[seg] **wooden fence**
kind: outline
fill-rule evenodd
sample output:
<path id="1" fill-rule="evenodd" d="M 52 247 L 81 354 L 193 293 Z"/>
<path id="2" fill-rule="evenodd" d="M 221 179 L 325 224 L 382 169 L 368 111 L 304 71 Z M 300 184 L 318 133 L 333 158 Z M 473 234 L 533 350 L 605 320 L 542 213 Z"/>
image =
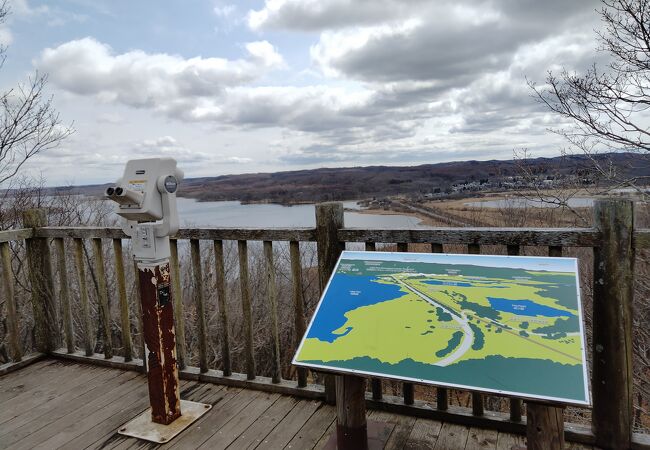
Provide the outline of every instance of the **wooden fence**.
<path id="1" fill-rule="evenodd" d="M 175 296 L 178 357 L 181 378 L 270 391 L 333 402 L 335 398 L 333 380 L 326 376 L 324 386 L 311 384 L 307 369 L 297 369 L 295 380 L 282 379 L 280 352 L 294 353 L 295 348 L 281 348 L 278 334 L 277 293 L 273 246 L 280 242 L 289 242 L 295 336 L 299 338 L 305 331 L 301 278 L 301 243 L 310 242 L 317 246 L 319 283 L 322 290 L 345 243 L 362 243 L 369 252 L 379 244 L 395 244 L 399 251 L 408 251 L 408 244 L 426 244 L 432 252 L 443 252 L 446 245 L 466 245 L 468 253 L 482 253 L 482 246 L 506 245 L 508 255 L 518 255 L 523 246 L 547 247 L 549 256 L 562 256 L 565 247 L 593 248 L 594 265 L 593 300 L 593 356 L 591 381 L 593 404 L 591 428 L 565 423 L 566 440 L 607 448 L 627 448 L 650 449 L 650 435 L 632 433 L 632 317 L 635 250 L 650 248 L 650 229 L 633 229 L 633 202 L 622 200 L 603 200 L 596 203 L 594 227 L 588 228 L 559 229 L 503 228 L 445 228 L 406 230 L 345 228 L 341 203 L 328 203 L 316 206 L 316 228 L 264 229 L 194 228 L 181 230 L 172 242 L 171 260 L 173 291 L 180 292 L 178 241 L 189 240 L 194 288 L 192 294 L 197 313 L 198 367 L 188 366 L 181 297 Z M 0 368 L 0 374 L 29 362 L 34 356 L 25 356 L 18 337 L 20 317 L 17 313 L 10 250 L 13 241 L 25 241 L 36 335 L 35 344 L 38 353 L 133 370 L 142 370 L 144 362 L 133 355 L 125 275 L 124 257 L 122 247 L 125 236 L 119 228 L 65 227 L 47 227 L 45 211 L 33 210 L 24 214 L 24 229 L 0 231 L 1 294 L 5 298 L 9 349 L 13 363 Z M 485 410 L 483 395 L 472 393 L 472 409 L 449 405 L 447 389 L 436 389 L 437 402 L 431 405 L 415 399 L 413 384 L 403 383 L 403 397 L 383 395 L 381 381 L 373 378 L 367 400 L 368 407 L 525 435 L 526 427 L 520 399 L 510 399 L 510 414 Z M 224 263 L 224 241 L 237 241 L 244 336 L 245 373 L 233 373 L 228 321 Z M 267 330 L 253 330 L 249 278 L 248 247 L 250 241 L 262 241 L 271 325 Z M 111 343 L 104 252 L 104 245 L 112 245 L 117 282 L 113 288 L 119 304 L 124 354 L 115 357 Z M 202 288 L 203 272 L 199 250 L 205 245 L 212 245 L 217 293 L 219 336 L 208 336 L 206 324 L 206 298 Z M 104 354 L 94 354 L 85 261 L 83 255 L 84 241 L 90 241 L 98 287 L 98 309 L 103 327 Z M 67 239 L 73 242 L 75 274 L 80 287 L 81 343 L 74 340 L 68 273 L 60 269 L 55 283 L 52 261 L 65 268 L 67 261 L 64 244 Z M 256 372 L 253 333 L 271 333 L 273 347 L 272 377 L 263 377 Z M 219 340 L 221 350 L 221 368 L 208 367 L 207 338 Z M 59 331 L 58 313 L 64 326 Z"/>

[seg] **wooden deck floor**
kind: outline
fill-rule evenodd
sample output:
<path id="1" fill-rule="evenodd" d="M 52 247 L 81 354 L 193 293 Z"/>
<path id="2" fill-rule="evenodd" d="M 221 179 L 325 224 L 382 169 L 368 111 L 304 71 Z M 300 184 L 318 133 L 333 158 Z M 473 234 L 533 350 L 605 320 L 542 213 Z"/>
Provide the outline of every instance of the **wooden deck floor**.
<path id="1" fill-rule="evenodd" d="M 158 447 L 152 444 L 118 435 L 116 429 L 148 407 L 146 376 L 139 373 L 53 360 L 44 360 L 0 378 L 0 448 L 23 449 L 72 449 L 95 448 L 126 449 Z M 335 427 L 335 409 L 318 401 L 302 400 L 287 396 L 189 381 L 181 381 L 181 398 L 214 404 L 213 408 L 194 425 L 163 447 L 178 449 L 204 448 L 209 449 L 304 449 L 321 448 Z M 386 449 L 492 449 L 507 450 L 525 443 L 523 438 L 502 433 L 369 410 L 369 419 L 390 423 L 392 430 Z"/>

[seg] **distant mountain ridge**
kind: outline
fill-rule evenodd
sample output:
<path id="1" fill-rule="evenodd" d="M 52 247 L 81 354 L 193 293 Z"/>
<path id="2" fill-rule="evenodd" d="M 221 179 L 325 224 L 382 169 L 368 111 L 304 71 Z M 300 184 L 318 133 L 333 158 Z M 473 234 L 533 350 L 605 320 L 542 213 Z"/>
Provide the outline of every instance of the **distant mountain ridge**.
<path id="1" fill-rule="evenodd" d="M 316 169 L 192 178 L 183 181 L 179 190 L 179 196 L 193 198 L 202 201 L 219 201 L 266 202 L 290 204 L 337 200 L 345 200 L 403 194 L 431 193 L 437 188 L 443 190 L 453 184 L 476 180 L 520 176 L 522 161 L 503 160 L 477 161 L 473 160 L 410 166 L 377 166 Z M 588 171 L 593 163 L 584 155 L 575 155 L 551 158 L 538 158 L 526 160 L 523 164 L 537 174 L 566 175 Z M 650 161 L 648 156 L 631 153 L 612 153 L 597 155 L 596 159 L 613 167 L 627 177 L 650 176 Z M 100 196 L 109 184 L 52 189 L 58 192 L 62 190 Z"/>

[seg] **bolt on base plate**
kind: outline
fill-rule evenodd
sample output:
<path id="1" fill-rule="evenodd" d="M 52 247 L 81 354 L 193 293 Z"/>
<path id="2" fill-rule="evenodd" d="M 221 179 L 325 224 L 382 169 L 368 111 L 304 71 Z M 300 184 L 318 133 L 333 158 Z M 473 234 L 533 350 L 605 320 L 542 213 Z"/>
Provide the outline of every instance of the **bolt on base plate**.
<path id="1" fill-rule="evenodd" d="M 145 440 L 160 444 L 169 442 L 175 437 L 212 408 L 212 405 L 194 402 L 185 400 L 181 400 L 181 409 L 182 415 L 168 425 L 159 424 L 151 421 L 151 408 L 149 408 L 118 429 L 118 434 Z"/>

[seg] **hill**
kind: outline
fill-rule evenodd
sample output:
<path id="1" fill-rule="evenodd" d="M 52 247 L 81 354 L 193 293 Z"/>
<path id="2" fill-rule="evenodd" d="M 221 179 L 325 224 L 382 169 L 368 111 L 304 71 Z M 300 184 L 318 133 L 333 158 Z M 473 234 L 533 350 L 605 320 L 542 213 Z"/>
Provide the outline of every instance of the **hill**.
<path id="1" fill-rule="evenodd" d="M 337 200 L 345 200 L 406 194 L 427 194 L 439 190 L 443 192 L 455 184 L 484 180 L 489 180 L 491 184 L 508 178 L 522 176 L 521 164 L 525 164 L 528 170 L 542 177 L 547 176 L 551 177 L 575 175 L 587 176 L 593 169 L 593 163 L 584 155 L 550 158 L 539 158 L 523 161 L 507 160 L 473 161 L 462 161 L 414 166 L 381 166 L 330 168 L 262 173 L 193 178 L 184 180 L 179 191 L 179 196 L 193 198 L 202 201 L 217 201 L 236 200 L 244 202 L 266 202 L 286 204 L 308 203 Z M 650 162 L 646 156 L 630 153 L 599 154 L 596 159 L 627 177 L 650 176 Z M 89 195 L 101 195 L 108 184 L 55 189 L 59 191 L 77 192 Z"/>

